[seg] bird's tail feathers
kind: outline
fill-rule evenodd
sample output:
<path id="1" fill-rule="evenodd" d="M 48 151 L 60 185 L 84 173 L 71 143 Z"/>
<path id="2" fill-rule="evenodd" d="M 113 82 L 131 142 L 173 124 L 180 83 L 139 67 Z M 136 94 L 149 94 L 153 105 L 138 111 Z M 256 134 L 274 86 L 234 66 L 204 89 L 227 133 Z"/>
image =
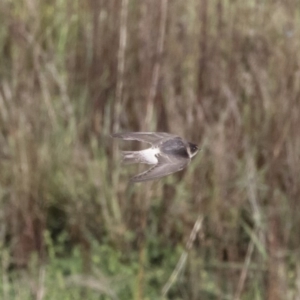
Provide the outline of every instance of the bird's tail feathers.
<path id="1" fill-rule="evenodd" d="M 140 154 L 140 151 L 123 151 L 121 152 L 122 156 L 122 163 L 127 164 L 140 163 L 142 162 L 142 158 Z"/>

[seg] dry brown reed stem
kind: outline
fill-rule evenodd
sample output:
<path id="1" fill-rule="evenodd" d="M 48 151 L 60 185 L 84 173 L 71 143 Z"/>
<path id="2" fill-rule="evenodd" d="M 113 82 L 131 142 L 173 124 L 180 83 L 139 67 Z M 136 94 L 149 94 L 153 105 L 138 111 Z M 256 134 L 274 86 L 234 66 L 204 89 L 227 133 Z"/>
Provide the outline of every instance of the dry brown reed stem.
<path id="1" fill-rule="evenodd" d="M 154 101 L 157 91 L 158 81 L 160 76 L 162 55 L 163 55 L 166 28 L 167 16 L 168 0 L 162 0 L 160 10 L 161 14 L 159 32 L 156 49 L 156 53 L 154 65 L 151 80 L 149 92 L 146 101 L 146 115 L 144 124 L 142 127 L 144 131 L 148 131 L 151 125 L 151 121 L 153 117 Z M 146 258 L 146 240 L 144 234 L 146 228 L 148 216 L 150 193 L 150 186 L 146 185 L 145 190 L 140 190 L 141 192 L 139 196 L 140 199 L 144 199 L 145 203 L 140 206 L 142 208 L 141 217 L 141 229 L 142 233 L 140 237 L 139 250 L 139 268 L 137 280 L 137 288 L 136 299 L 138 300 L 143 299 L 144 273 L 144 266 Z"/>
<path id="2" fill-rule="evenodd" d="M 139 252 L 139 268 L 137 276 L 137 287 L 135 299 L 137 300 L 141 300 L 145 297 L 143 296 L 144 292 L 144 288 L 145 274 L 144 266 L 146 258 L 146 250 L 145 239 L 142 240 L 144 241 L 141 241 Z"/>
<path id="3" fill-rule="evenodd" d="M 297 261 L 296 268 L 296 277 L 295 284 L 296 286 L 295 291 L 295 295 L 294 299 L 295 299 L 299 300 L 300 298 L 300 263 L 298 262 Z"/>
<path id="4" fill-rule="evenodd" d="M 43 300 L 45 295 L 46 289 L 45 285 L 46 271 L 46 267 L 42 265 L 39 269 L 39 272 L 38 285 L 36 289 L 36 300 Z"/>
<path id="5" fill-rule="evenodd" d="M 249 269 L 250 264 L 251 262 L 252 256 L 254 249 L 254 242 L 252 241 L 251 240 L 248 246 L 247 253 L 245 260 L 245 261 L 239 280 L 236 292 L 234 298 L 234 300 L 236 300 L 240 299 L 241 294 L 243 290 L 247 276 Z"/>
<path id="6" fill-rule="evenodd" d="M 140 218 L 139 222 L 140 228 L 138 234 L 139 258 L 139 267 L 137 277 L 137 287 L 135 300 L 140 300 L 144 299 L 144 295 L 145 273 L 145 269 L 144 267 L 146 263 L 147 243 L 146 236 L 145 234 L 147 230 L 147 225 L 149 210 L 151 195 L 151 183 L 146 183 L 146 187 L 140 187 L 139 191 L 138 198 L 141 201 L 138 203 L 140 212 Z"/>
<path id="7" fill-rule="evenodd" d="M 157 42 L 157 46 L 155 60 L 152 75 L 149 93 L 147 99 L 146 117 L 145 126 L 150 126 L 151 121 L 153 117 L 154 100 L 156 96 L 158 83 L 161 71 L 162 58 L 164 49 L 164 45 L 166 29 L 167 18 L 168 4 L 168 0 L 161 0 L 161 16 L 160 21 L 159 34 Z"/>
<path id="8" fill-rule="evenodd" d="M 207 43 L 208 27 L 208 8 L 207 10 L 208 5 L 208 1 L 206 0 L 202 0 L 200 4 L 200 10 L 199 14 L 201 23 L 202 23 L 201 30 L 201 37 L 199 43 L 199 47 L 200 53 L 199 60 L 198 65 L 199 63 L 198 76 L 198 86 L 197 90 L 199 101 L 203 109 L 202 101 L 203 103 L 202 99 L 204 92 L 204 86 L 205 78 L 204 78 L 207 61 L 207 49 L 208 41 Z M 204 115 L 206 118 L 205 112 L 204 110 Z"/>
<path id="9" fill-rule="evenodd" d="M 46 71 L 52 76 L 53 83 L 54 81 L 59 89 L 61 100 L 64 107 L 66 119 L 71 120 L 74 116 L 74 110 L 70 98 L 68 94 L 66 82 L 64 78 L 59 71 L 56 66 L 53 62 L 49 63 L 47 60 L 47 54 L 33 36 L 26 32 L 24 36 L 28 43 L 34 45 L 34 60 L 36 68 L 37 74 L 39 74 L 39 70 L 43 68 L 41 66 L 45 67 Z M 57 121 L 57 117 L 55 114 L 54 107 L 50 107 L 51 111 L 48 113 L 51 113 L 50 117 L 55 124 Z M 45 98 L 45 101 L 49 101 L 48 98 Z M 46 77 L 47 81 L 50 81 L 48 76 L 47 79 Z M 49 105 L 51 104 L 46 104 Z"/>
<path id="10" fill-rule="evenodd" d="M 41 64 L 41 60 L 42 54 L 41 48 L 38 42 L 35 37 L 30 33 L 25 31 L 24 36 L 24 37 L 29 45 L 32 46 L 33 50 L 33 68 L 37 76 L 39 83 L 43 100 L 44 100 L 50 120 L 52 124 L 52 126 L 57 128 L 58 124 L 58 118 L 57 114 L 53 105 L 53 101 L 51 101 L 51 93 L 49 85 L 49 81 L 45 73 Z"/>
<path id="11" fill-rule="evenodd" d="M 43 58 L 44 61 L 46 65 L 46 68 L 52 76 L 53 81 L 55 82 L 60 91 L 60 94 L 61 100 L 63 104 L 65 112 L 65 118 L 69 121 L 73 121 L 74 119 L 74 110 L 73 105 L 68 94 L 66 81 L 63 76 L 62 77 L 60 73 L 55 65 L 56 64 L 48 64 L 46 63 L 46 59 Z"/>
<path id="12" fill-rule="evenodd" d="M 247 184 L 247 189 L 249 201 L 252 208 L 255 224 L 255 228 L 254 234 L 258 236 L 258 240 L 261 244 L 263 248 L 265 245 L 264 241 L 262 224 L 261 209 L 258 202 L 257 191 L 257 176 L 253 159 L 253 157 L 249 152 L 247 155 L 247 176 L 246 180 Z M 247 252 L 243 268 L 241 272 L 236 292 L 234 296 L 234 300 L 240 299 L 245 283 L 249 269 L 254 249 L 255 244 L 253 240 L 251 240 L 248 246 Z"/>
<path id="13" fill-rule="evenodd" d="M 127 40 L 127 28 L 128 6 L 128 0 L 122 0 L 121 7 L 120 17 L 119 38 L 118 58 L 117 71 L 117 82 L 115 100 L 113 127 L 113 132 L 118 132 L 120 125 L 120 116 L 122 108 L 122 102 L 124 82 L 125 63 L 125 59 Z"/>
<path id="14" fill-rule="evenodd" d="M 118 132 L 120 127 L 120 115 L 122 110 L 123 94 L 124 81 L 125 63 L 125 59 L 127 39 L 127 28 L 128 6 L 128 0 L 122 0 L 121 7 L 120 17 L 119 38 L 118 58 L 117 71 L 117 77 L 116 90 L 114 111 L 113 128 L 113 132 Z M 119 221 L 121 218 L 120 208 L 117 202 L 115 196 L 112 202 L 112 207 L 115 219 L 115 220 Z M 119 168 L 115 168 L 115 171 L 112 179 L 113 183 L 113 187 L 118 185 L 119 172 Z M 113 147 L 112 156 L 115 157 L 117 152 L 117 141 L 113 141 Z"/>
<path id="15" fill-rule="evenodd" d="M 200 230 L 202 226 L 203 219 L 203 215 L 199 215 L 190 234 L 188 242 L 186 244 L 186 248 L 181 255 L 181 256 L 174 270 L 169 278 L 167 282 L 164 286 L 162 290 L 162 296 L 165 297 L 173 284 L 175 283 L 177 279 L 179 274 L 184 266 L 185 263 L 188 255 L 188 251 L 192 248 L 193 243 L 195 240 L 197 234 Z"/>
<path id="16" fill-rule="evenodd" d="M 258 197 L 257 192 L 258 194 L 257 188 L 258 190 L 257 184 L 258 186 L 257 179 L 257 172 L 256 172 L 254 160 L 252 155 L 248 153 L 247 158 L 247 189 L 248 197 L 253 213 L 253 217 L 255 222 L 255 226 L 257 229 L 259 240 L 263 247 L 265 246 L 265 237 L 263 236 L 262 225 L 262 210 L 259 204 Z"/>
<path id="17" fill-rule="evenodd" d="M 12 94 L 9 92 L 10 93 L 5 93 L 8 87 L 8 90 L 10 90 L 8 85 L 6 81 L 5 80 L 2 84 L 3 92 L 3 96 L 1 92 L 0 93 L 0 116 L 4 123 L 7 123 L 9 118 L 8 110 L 7 105 L 5 99 L 9 98 L 6 96 L 9 96 L 4 94 Z"/>

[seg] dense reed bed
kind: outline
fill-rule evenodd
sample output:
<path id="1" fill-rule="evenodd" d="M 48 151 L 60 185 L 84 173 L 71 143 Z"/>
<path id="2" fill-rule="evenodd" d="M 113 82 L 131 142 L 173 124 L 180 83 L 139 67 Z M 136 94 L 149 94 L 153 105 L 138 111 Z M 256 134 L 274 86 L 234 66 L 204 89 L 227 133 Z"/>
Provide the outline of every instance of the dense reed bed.
<path id="1" fill-rule="evenodd" d="M 160 0 L 19 1 L 1 0 L 0 5 L 0 182 L 0 299 L 190 299 L 298 299 L 300 295 L 299 231 L 300 223 L 300 16 L 299 4 L 296 0 L 284 1 Z M 136 143 L 118 144 L 109 137 L 115 131 L 165 131 L 179 134 L 200 145 L 202 150 L 185 171 L 154 182 L 128 185 L 129 176 L 138 171 L 138 167 L 120 168 L 119 148 L 139 147 Z M 186 246 L 195 223 L 200 217 L 203 221 L 192 241 L 184 266 L 166 292 L 164 288 Z"/>

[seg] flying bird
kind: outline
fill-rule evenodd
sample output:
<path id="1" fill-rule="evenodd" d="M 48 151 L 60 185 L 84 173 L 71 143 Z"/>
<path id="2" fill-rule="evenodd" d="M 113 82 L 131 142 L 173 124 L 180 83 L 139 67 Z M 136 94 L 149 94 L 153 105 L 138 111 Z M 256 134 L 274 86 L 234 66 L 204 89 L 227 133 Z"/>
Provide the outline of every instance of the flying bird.
<path id="1" fill-rule="evenodd" d="M 122 159 L 125 164 L 140 163 L 154 165 L 147 170 L 135 176 L 130 179 L 131 182 L 140 182 L 152 180 L 160 178 L 184 169 L 190 162 L 192 157 L 196 155 L 199 149 L 198 146 L 185 140 L 179 136 L 163 132 L 129 132 L 127 133 L 118 133 L 112 134 L 112 138 L 117 138 L 125 140 L 135 140 L 151 144 L 151 147 L 147 149 L 139 151 L 122 151 Z"/>

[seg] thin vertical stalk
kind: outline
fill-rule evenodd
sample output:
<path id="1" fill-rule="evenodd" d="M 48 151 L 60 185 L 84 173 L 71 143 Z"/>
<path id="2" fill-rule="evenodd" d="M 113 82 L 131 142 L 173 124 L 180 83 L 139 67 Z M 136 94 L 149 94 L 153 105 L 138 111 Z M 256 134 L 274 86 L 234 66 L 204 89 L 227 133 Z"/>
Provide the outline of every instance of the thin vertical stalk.
<path id="1" fill-rule="evenodd" d="M 171 287 L 176 281 L 181 271 L 185 264 L 186 260 L 188 256 L 188 251 L 190 251 L 195 240 L 197 234 L 200 230 L 202 226 L 203 220 L 203 216 L 199 215 L 190 234 L 188 242 L 186 244 L 186 248 L 182 254 L 174 270 L 169 278 L 167 282 L 164 286 L 162 290 L 162 296 L 166 296 Z"/>
<path id="2" fill-rule="evenodd" d="M 119 40 L 118 58 L 117 73 L 117 81 L 115 101 L 114 114 L 114 118 L 113 131 L 118 133 L 120 125 L 120 116 L 122 107 L 123 93 L 124 82 L 125 64 L 125 57 L 127 41 L 127 28 L 128 6 L 128 0 L 122 0 L 120 17 Z"/>
<path id="3" fill-rule="evenodd" d="M 156 96 L 158 83 L 161 72 L 161 64 L 164 48 L 165 35 L 166 31 L 167 16 L 168 4 L 168 0 L 161 0 L 161 14 L 159 32 L 159 36 L 157 41 L 156 54 L 156 61 L 155 59 L 152 75 L 149 93 L 147 99 L 146 117 L 145 126 L 150 126 L 150 123 L 153 117 L 154 100 Z"/>
<path id="4" fill-rule="evenodd" d="M 248 273 L 250 264 L 251 262 L 252 256 L 254 249 L 254 243 L 255 242 L 251 241 L 248 246 L 247 253 L 245 261 L 239 280 L 238 285 L 234 298 L 234 300 L 239 300 L 243 290 Z"/>
<path id="5" fill-rule="evenodd" d="M 119 40 L 118 58 L 117 73 L 117 81 L 115 101 L 113 127 L 113 132 L 118 132 L 120 127 L 120 117 L 122 108 L 123 96 L 124 79 L 125 67 L 125 59 L 127 40 L 127 28 L 128 6 L 128 0 L 122 0 L 121 7 L 120 17 Z M 116 197 L 113 197 L 112 202 L 112 209 L 116 220 L 120 220 L 121 215 L 120 210 Z M 115 188 L 118 184 L 119 173 L 117 167 L 113 177 L 113 185 Z M 116 141 L 113 141 L 113 157 L 117 152 L 117 146 Z"/>

